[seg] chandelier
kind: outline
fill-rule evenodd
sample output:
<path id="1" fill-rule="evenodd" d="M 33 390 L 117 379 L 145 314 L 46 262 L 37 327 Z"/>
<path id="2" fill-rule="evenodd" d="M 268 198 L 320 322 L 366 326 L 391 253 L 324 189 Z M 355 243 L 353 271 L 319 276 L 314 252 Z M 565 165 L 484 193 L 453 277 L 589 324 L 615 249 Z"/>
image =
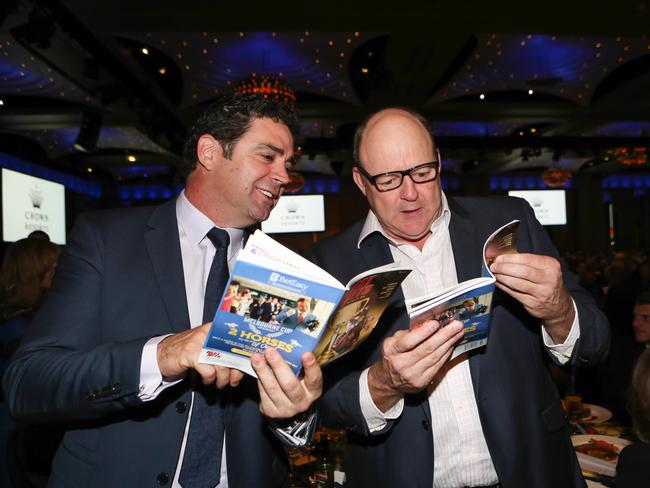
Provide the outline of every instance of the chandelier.
<path id="1" fill-rule="evenodd" d="M 547 187 L 556 188 L 563 187 L 568 184 L 572 177 L 572 173 L 568 169 L 556 167 L 552 167 L 546 169 L 542 174 L 542 179 Z"/>
<path id="2" fill-rule="evenodd" d="M 240 81 L 234 89 L 234 94 L 237 96 L 254 94 L 279 103 L 283 103 L 291 108 L 295 108 L 296 96 L 294 90 L 284 81 L 275 76 L 269 75 L 262 75 L 258 76 L 253 74 L 250 78 Z"/>
<path id="3" fill-rule="evenodd" d="M 608 153 L 618 160 L 621 163 L 627 166 L 642 165 L 646 163 L 647 159 L 647 147 L 621 147 L 609 150 Z"/>

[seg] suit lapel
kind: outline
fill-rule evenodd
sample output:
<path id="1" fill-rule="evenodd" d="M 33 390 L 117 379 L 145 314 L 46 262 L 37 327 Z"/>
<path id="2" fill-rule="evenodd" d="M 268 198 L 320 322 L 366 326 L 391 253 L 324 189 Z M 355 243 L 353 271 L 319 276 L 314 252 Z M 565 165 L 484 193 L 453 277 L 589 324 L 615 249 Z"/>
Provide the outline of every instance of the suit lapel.
<path id="1" fill-rule="evenodd" d="M 182 259 L 176 215 L 176 200 L 174 199 L 157 208 L 153 213 L 147 225 L 147 229 L 144 236 L 148 253 L 152 263 L 158 287 L 161 293 L 164 305 L 174 332 L 180 332 L 189 328 L 189 317 L 182 263 Z"/>
<path id="2" fill-rule="evenodd" d="M 479 277 L 481 272 L 482 260 L 482 243 L 478 242 L 475 229 L 476 223 L 465 209 L 453 198 L 449 198 L 449 205 L 451 212 L 451 219 L 449 228 L 455 263 L 458 281 L 460 283 L 466 280 Z M 481 359 L 485 354 L 473 352 L 469 353 L 469 363 L 475 395 L 478 400 L 480 369 Z"/>

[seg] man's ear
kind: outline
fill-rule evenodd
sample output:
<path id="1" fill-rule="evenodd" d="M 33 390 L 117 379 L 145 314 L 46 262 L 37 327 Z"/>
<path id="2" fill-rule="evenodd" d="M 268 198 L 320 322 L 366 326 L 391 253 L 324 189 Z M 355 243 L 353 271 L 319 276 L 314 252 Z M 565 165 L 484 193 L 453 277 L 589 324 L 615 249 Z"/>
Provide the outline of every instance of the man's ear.
<path id="1" fill-rule="evenodd" d="M 353 179 L 355 183 L 364 196 L 366 196 L 366 190 L 364 182 L 364 179 L 360 172 L 356 166 L 355 165 L 352 169 L 352 173 Z"/>
<path id="2" fill-rule="evenodd" d="M 197 143 L 197 154 L 198 162 L 206 171 L 210 171 L 214 169 L 222 157 L 223 153 L 220 143 L 209 134 L 202 134 Z"/>

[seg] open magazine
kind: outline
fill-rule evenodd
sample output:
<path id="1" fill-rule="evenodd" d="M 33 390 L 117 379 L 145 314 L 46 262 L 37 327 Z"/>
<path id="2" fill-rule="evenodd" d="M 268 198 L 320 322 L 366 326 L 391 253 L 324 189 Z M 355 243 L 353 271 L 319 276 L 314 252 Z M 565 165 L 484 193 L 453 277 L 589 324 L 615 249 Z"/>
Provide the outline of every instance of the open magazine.
<path id="1" fill-rule="evenodd" d="M 200 356 L 200 362 L 235 368 L 256 377 L 249 358 L 255 353 L 262 353 L 268 347 L 276 348 L 297 376 L 303 367 L 299 357 L 305 352 L 313 351 L 321 366 L 349 352 L 369 336 L 387 306 L 391 296 L 411 270 L 392 264 L 372 269 L 356 276 L 345 286 L 327 272 L 261 232 L 256 231 L 239 254 Z"/>
<path id="2" fill-rule="evenodd" d="M 495 279 L 490 271 L 489 267 L 497 256 L 517 252 L 517 231 L 519 224 L 519 220 L 514 220 L 495 231 L 484 243 L 483 256 L 482 277 L 468 280 L 436 293 L 406 301 L 407 310 L 410 317 L 411 328 L 417 327 L 427 320 L 438 320 L 443 327 L 454 320 L 460 320 L 464 326 L 464 336 L 455 347 L 451 357 L 455 357 L 462 353 L 482 346 L 487 343 L 491 313 L 492 298 L 495 286 Z"/>

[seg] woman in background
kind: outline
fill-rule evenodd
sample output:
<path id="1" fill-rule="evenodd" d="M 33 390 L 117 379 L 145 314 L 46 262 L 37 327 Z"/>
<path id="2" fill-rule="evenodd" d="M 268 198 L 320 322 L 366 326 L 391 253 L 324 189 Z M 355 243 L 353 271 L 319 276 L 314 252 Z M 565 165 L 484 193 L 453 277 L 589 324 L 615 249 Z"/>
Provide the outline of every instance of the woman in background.
<path id="1" fill-rule="evenodd" d="M 28 328 L 32 316 L 41 303 L 45 292 L 51 285 L 60 251 L 58 247 L 47 240 L 35 238 L 26 238 L 13 243 L 7 248 L 0 269 L 0 375 L 4 373 L 12 355 Z M 45 486 L 49 473 L 51 460 L 60 440 L 60 433 L 58 429 L 47 426 L 14 426 L 4 402 L 4 394 L 0 386 L 0 485 L 19 487 Z"/>
<path id="2" fill-rule="evenodd" d="M 615 488 L 638 488 L 644 486 L 649 486 L 650 481 L 650 349 L 646 348 L 637 361 L 632 374 L 629 402 L 629 409 L 632 419 L 632 432 L 640 442 L 628 446 L 623 449 L 619 457 L 615 482 Z"/>

